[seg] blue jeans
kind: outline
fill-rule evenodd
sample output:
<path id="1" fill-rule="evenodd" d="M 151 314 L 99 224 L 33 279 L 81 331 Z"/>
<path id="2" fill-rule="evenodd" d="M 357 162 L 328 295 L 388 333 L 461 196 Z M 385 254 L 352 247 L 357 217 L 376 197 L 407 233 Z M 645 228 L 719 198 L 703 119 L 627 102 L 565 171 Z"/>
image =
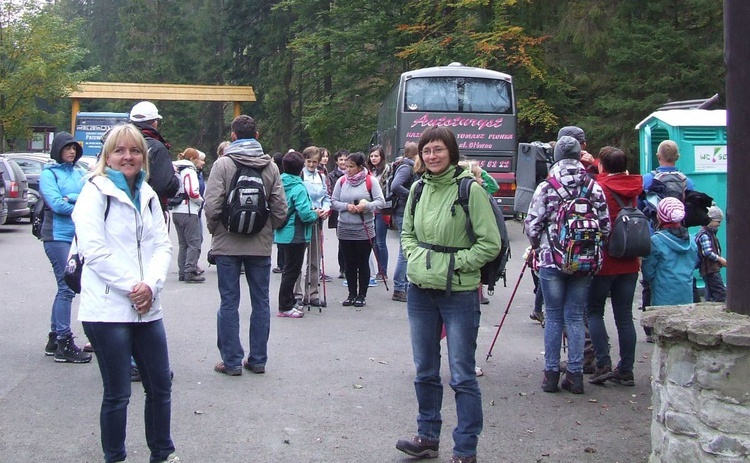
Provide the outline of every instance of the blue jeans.
<path id="1" fill-rule="evenodd" d="M 396 225 L 399 236 L 399 249 L 397 261 L 393 279 L 394 291 L 406 291 L 408 283 L 407 276 L 407 261 L 403 254 L 401 243 L 401 235 L 403 224 L 403 215 L 393 215 L 393 219 Z"/>
<path id="2" fill-rule="evenodd" d="M 434 440 L 439 440 L 442 422 L 441 412 L 443 393 L 440 371 L 441 361 L 441 329 L 445 325 L 451 379 L 449 383 L 455 394 L 457 417 L 457 425 L 453 432 L 454 445 L 453 454 L 460 456 L 476 455 L 478 437 L 483 428 L 483 419 L 481 395 L 475 372 L 475 355 L 480 315 L 478 291 L 467 291 L 453 292 L 448 298 L 443 290 L 422 289 L 414 285 L 409 285 L 407 306 L 416 376 L 414 381 L 419 410 L 417 421 L 419 436 Z"/>
<path id="3" fill-rule="evenodd" d="M 146 441 L 151 452 L 150 463 L 164 461 L 175 449 L 170 432 L 171 412 L 171 379 L 166 336 L 162 319 L 152 322 L 130 323 L 83 322 L 84 331 L 94 347 L 103 382 L 103 397 L 100 415 L 101 439 L 106 463 L 126 460 L 125 440 L 126 436 L 127 410 L 131 393 L 131 354 L 139 370 L 146 396 L 144 411 Z"/>
<path id="4" fill-rule="evenodd" d="M 383 217 L 383 214 L 378 213 L 374 215 L 375 232 L 374 249 L 373 249 L 375 256 L 380 268 L 377 269 L 377 273 L 383 273 L 387 275 L 388 271 L 388 259 L 389 259 L 387 243 L 387 234 L 388 228 Z"/>
<path id="5" fill-rule="evenodd" d="M 60 241 L 44 241 L 44 249 L 53 269 L 57 284 L 57 292 L 52 306 L 51 319 L 51 326 L 50 331 L 56 332 L 58 340 L 71 334 L 71 315 L 72 301 L 75 294 L 64 281 L 64 272 L 71 243 Z"/>
<path id="6" fill-rule="evenodd" d="M 540 268 L 539 275 L 545 306 L 545 323 L 544 334 L 545 356 L 545 371 L 559 371 L 560 353 L 562 340 L 563 326 L 566 327 L 568 346 L 568 364 L 567 369 L 572 373 L 583 373 L 583 356 L 585 332 L 584 317 L 585 310 L 588 300 L 588 292 L 592 276 L 573 276 L 565 274 L 555 268 Z"/>
<path id="7" fill-rule="evenodd" d="M 270 313 L 269 290 L 271 263 L 271 256 L 228 256 L 216 255 L 218 285 L 221 301 L 217 316 L 217 344 L 222 360 L 227 368 L 232 369 L 242 366 L 244 351 L 239 336 L 240 322 L 239 315 L 240 293 L 240 272 L 244 265 L 246 280 L 249 288 L 252 309 L 250 319 L 248 364 L 254 366 L 265 366 L 267 359 L 267 346 L 270 328 Z"/>
<path id="8" fill-rule="evenodd" d="M 612 362 L 609 352 L 609 339 L 604 321 L 604 313 L 607 296 L 611 294 L 611 300 L 613 313 L 618 335 L 620 358 L 617 368 L 622 372 L 632 372 L 634 363 L 636 343 L 636 332 L 632 316 L 632 307 L 634 294 L 638 279 L 638 273 L 616 275 L 594 276 L 592 280 L 589 292 L 588 309 L 588 326 L 596 357 L 597 367 L 611 366 Z"/>

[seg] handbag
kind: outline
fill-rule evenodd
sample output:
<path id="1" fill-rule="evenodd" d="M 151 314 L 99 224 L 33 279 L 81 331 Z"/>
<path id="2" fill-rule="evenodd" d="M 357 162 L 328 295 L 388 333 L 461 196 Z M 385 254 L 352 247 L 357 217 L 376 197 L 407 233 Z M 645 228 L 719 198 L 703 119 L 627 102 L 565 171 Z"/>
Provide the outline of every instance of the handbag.
<path id="1" fill-rule="evenodd" d="M 84 260 L 78 253 L 77 242 L 77 237 L 74 237 L 74 241 L 71 246 L 64 271 L 64 280 L 68 287 L 76 294 L 80 294 L 81 290 L 81 279 Z"/>

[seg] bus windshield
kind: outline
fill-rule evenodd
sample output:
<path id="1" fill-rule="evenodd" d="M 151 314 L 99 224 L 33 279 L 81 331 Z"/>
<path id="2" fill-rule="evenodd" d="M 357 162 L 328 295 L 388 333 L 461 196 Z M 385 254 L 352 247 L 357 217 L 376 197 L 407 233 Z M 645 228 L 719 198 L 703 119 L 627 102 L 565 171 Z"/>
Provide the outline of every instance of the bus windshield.
<path id="1" fill-rule="evenodd" d="M 424 78 L 412 78 L 406 82 L 404 105 L 404 112 L 422 111 L 473 113 L 513 114 L 511 83 L 502 80 L 462 77 L 426 77 Z"/>

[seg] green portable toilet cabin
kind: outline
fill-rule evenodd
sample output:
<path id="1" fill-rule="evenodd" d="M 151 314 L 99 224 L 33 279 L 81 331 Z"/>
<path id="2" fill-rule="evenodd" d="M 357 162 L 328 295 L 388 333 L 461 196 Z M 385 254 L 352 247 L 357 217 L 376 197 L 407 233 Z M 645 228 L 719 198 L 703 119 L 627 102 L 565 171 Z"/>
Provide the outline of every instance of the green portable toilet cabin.
<path id="1" fill-rule="evenodd" d="M 727 190 L 727 151 L 726 110 L 682 109 L 655 111 L 635 127 L 639 131 L 640 161 L 640 170 L 643 175 L 659 167 L 656 154 L 659 143 L 668 139 L 676 142 L 680 153 L 676 166 L 692 180 L 696 191 L 704 192 L 713 198 L 715 203 L 726 213 Z M 722 254 L 726 257 L 726 224 L 721 225 L 718 235 L 722 248 Z M 690 233 L 695 235 L 699 229 L 691 227 Z M 726 274 L 723 268 L 722 275 L 726 283 Z M 698 277 L 701 287 L 703 281 Z"/>

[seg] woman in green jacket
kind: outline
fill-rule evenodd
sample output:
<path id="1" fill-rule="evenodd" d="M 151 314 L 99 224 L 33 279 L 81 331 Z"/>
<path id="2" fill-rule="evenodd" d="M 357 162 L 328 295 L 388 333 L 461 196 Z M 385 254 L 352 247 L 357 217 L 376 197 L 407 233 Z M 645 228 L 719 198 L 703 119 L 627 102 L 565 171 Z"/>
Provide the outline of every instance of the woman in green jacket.
<path id="1" fill-rule="evenodd" d="M 474 175 L 458 166 L 459 152 L 455 136 L 449 128 L 433 126 L 423 132 L 419 141 L 420 158 L 426 169 L 421 181 L 424 185 L 418 198 L 414 196 L 418 188 L 412 188 L 406 207 L 401 238 L 403 250 L 408 262 L 407 270 L 409 282 L 407 304 L 414 361 L 416 369 L 415 389 L 419 407 L 417 435 L 410 439 L 398 441 L 396 448 L 414 457 L 437 457 L 442 422 L 441 401 L 443 394 L 440 371 L 440 343 L 442 326 L 445 325 L 451 376 L 450 385 L 456 395 L 457 426 L 454 431 L 453 463 L 476 463 L 476 448 L 483 421 L 480 391 L 475 372 L 476 341 L 480 318 L 478 291 L 481 267 L 496 257 L 501 247 L 499 231 L 486 193 L 479 184 L 472 183 L 469 198 L 469 212 L 476 242 L 472 243 L 466 233 L 466 218 L 462 208 L 456 205 L 460 179 Z"/>
<path id="2" fill-rule="evenodd" d="M 279 307 L 277 317 L 302 318 L 305 313 L 297 308 L 297 302 L 294 296 L 294 286 L 301 273 L 306 247 L 311 239 L 312 223 L 318 219 L 319 215 L 313 208 L 307 189 L 304 184 L 300 174 L 304 165 L 304 157 L 300 152 L 290 151 L 283 156 L 282 163 L 284 172 L 281 176 L 282 183 L 286 196 L 288 208 L 287 222 L 283 227 L 275 231 L 274 238 L 284 263 L 279 290 Z"/>

